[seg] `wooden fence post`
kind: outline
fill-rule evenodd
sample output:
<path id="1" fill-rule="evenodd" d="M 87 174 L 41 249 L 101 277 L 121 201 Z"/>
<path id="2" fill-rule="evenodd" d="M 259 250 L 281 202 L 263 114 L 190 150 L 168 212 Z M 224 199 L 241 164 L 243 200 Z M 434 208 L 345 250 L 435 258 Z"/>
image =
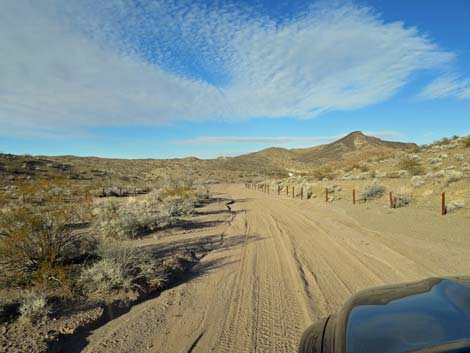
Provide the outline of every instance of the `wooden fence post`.
<path id="1" fill-rule="evenodd" d="M 328 202 L 329 200 L 329 191 L 327 187 L 325 190 L 325 202 Z"/>
<path id="2" fill-rule="evenodd" d="M 278 185 L 278 195 L 280 195 L 280 185 Z"/>
<path id="3" fill-rule="evenodd" d="M 271 186 L 267 185 L 267 193 L 270 194 L 270 187 Z"/>
<path id="4" fill-rule="evenodd" d="M 447 214 L 446 201 L 446 195 L 444 191 L 442 194 L 441 214 L 443 215 L 443 216 Z"/>
<path id="5" fill-rule="evenodd" d="M 292 190 L 292 198 L 295 198 L 295 188 L 293 185 Z"/>
<path id="6" fill-rule="evenodd" d="M 301 193 L 300 191 L 301 200 L 303 200 L 303 187 L 301 187 Z"/>
<path id="7" fill-rule="evenodd" d="M 389 194 L 390 208 L 394 208 L 394 205 L 393 194 L 391 191 Z"/>
<path id="8" fill-rule="evenodd" d="M 286 186 L 286 194 L 288 197 L 289 193 L 289 186 Z"/>
<path id="9" fill-rule="evenodd" d="M 356 202 L 356 192 L 354 188 L 353 190 L 353 203 L 355 206 Z"/>

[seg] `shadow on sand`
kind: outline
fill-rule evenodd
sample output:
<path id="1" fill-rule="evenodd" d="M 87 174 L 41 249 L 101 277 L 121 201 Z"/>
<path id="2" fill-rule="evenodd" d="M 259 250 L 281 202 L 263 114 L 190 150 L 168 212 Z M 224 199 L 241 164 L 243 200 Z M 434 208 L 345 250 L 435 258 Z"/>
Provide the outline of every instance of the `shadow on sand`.
<path id="1" fill-rule="evenodd" d="M 234 263 L 236 261 L 230 261 L 224 256 L 216 259 L 201 261 L 210 251 L 221 251 L 241 247 L 246 244 L 261 240 L 263 238 L 256 235 L 251 235 L 247 238 L 245 234 L 227 237 L 226 239 L 221 239 L 220 233 L 194 239 L 189 239 L 177 241 L 164 245 L 149 245 L 144 248 L 149 250 L 160 258 L 168 258 L 177 254 L 191 253 L 194 254 L 195 260 L 187 269 L 184 273 L 180 273 L 171 280 L 164 289 L 146 295 L 127 305 L 120 304 L 110 305 L 103 305 L 104 310 L 104 314 L 101 319 L 88 326 L 81 329 L 80 332 L 70 336 L 65 336 L 61 341 L 49 346 L 48 353 L 78 353 L 83 351 L 88 343 L 88 338 L 95 330 L 113 320 L 129 312 L 131 308 L 145 301 L 158 298 L 163 291 L 170 290 L 190 281 L 203 276 L 209 272 Z"/>

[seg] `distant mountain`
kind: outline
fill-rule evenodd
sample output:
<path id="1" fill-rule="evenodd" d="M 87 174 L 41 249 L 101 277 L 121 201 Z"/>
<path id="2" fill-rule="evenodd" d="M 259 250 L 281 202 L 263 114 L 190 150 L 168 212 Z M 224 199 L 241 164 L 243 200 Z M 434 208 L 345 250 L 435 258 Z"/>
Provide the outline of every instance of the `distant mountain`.
<path id="1" fill-rule="evenodd" d="M 326 164 L 338 168 L 362 161 L 377 155 L 388 154 L 398 151 L 412 150 L 418 146 L 412 143 L 388 142 L 356 131 L 332 143 L 308 148 L 296 149 L 270 148 L 236 157 L 227 157 L 209 160 L 204 160 L 193 157 L 178 159 L 155 160 L 151 159 L 115 159 L 92 157 L 58 156 L 53 157 L 3 154 L 0 153 L 0 185 L 16 180 L 38 178 L 63 178 L 96 185 L 118 185 L 148 186 L 148 182 L 160 176 L 180 170 L 184 170 L 195 178 L 227 182 L 244 180 L 263 177 L 281 178 L 287 176 L 289 172 L 302 173 L 309 173 Z"/>
<path id="2" fill-rule="evenodd" d="M 340 139 L 334 142 L 309 148 L 296 149 L 270 148 L 232 158 L 230 158 L 230 163 L 238 165 L 242 163 L 246 169 L 250 164 L 254 169 L 258 169 L 262 165 L 264 169 L 281 170 L 308 170 L 324 164 L 341 165 L 356 162 L 377 155 L 400 150 L 411 150 L 418 146 L 414 143 L 408 143 L 385 141 L 378 138 L 366 135 L 359 131 L 355 131 Z"/>

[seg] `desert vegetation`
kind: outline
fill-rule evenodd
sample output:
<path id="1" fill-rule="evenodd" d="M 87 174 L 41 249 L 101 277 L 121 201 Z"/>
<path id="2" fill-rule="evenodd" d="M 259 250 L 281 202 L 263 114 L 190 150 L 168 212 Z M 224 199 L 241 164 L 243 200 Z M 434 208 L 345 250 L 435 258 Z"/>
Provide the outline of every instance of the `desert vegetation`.
<path id="1" fill-rule="evenodd" d="M 181 218 L 190 216 L 198 205 L 210 197 L 208 187 L 180 174 L 160 179 L 158 186 L 144 194 L 125 197 L 105 197 L 102 192 L 98 197 L 90 190 L 77 183 L 62 179 L 52 179 L 26 180 L 13 183 L 1 194 L 0 203 L 0 292 L 8 290 L 9 297 L 1 296 L 0 304 L 2 320 L 15 320 L 35 322 L 41 321 L 52 315 L 56 317 L 78 302 L 104 303 L 133 301 L 145 294 L 160 289 L 166 282 L 172 268 L 151 251 L 134 246 L 132 240 L 156 230 L 176 224 Z"/>

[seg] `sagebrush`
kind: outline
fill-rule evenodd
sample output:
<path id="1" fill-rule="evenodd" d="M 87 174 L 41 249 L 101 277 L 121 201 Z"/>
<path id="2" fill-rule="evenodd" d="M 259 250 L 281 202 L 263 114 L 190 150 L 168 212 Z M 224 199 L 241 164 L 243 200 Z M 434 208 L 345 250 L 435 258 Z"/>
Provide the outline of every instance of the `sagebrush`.
<path id="1" fill-rule="evenodd" d="M 164 281 L 164 276 L 157 261 L 150 252 L 142 249 L 134 248 L 121 242 L 112 241 L 107 243 L 103 241 L 98 248 L 97 254 L 100 259 L 83 270 L 78 278 L 77 285 L 83 292 L 89 296 L 94 296 L 104 298 L 109 294 L 118 291 L 123 291 L 129 293 L 135 291 L 143 291 L 160 287 Z"/>

